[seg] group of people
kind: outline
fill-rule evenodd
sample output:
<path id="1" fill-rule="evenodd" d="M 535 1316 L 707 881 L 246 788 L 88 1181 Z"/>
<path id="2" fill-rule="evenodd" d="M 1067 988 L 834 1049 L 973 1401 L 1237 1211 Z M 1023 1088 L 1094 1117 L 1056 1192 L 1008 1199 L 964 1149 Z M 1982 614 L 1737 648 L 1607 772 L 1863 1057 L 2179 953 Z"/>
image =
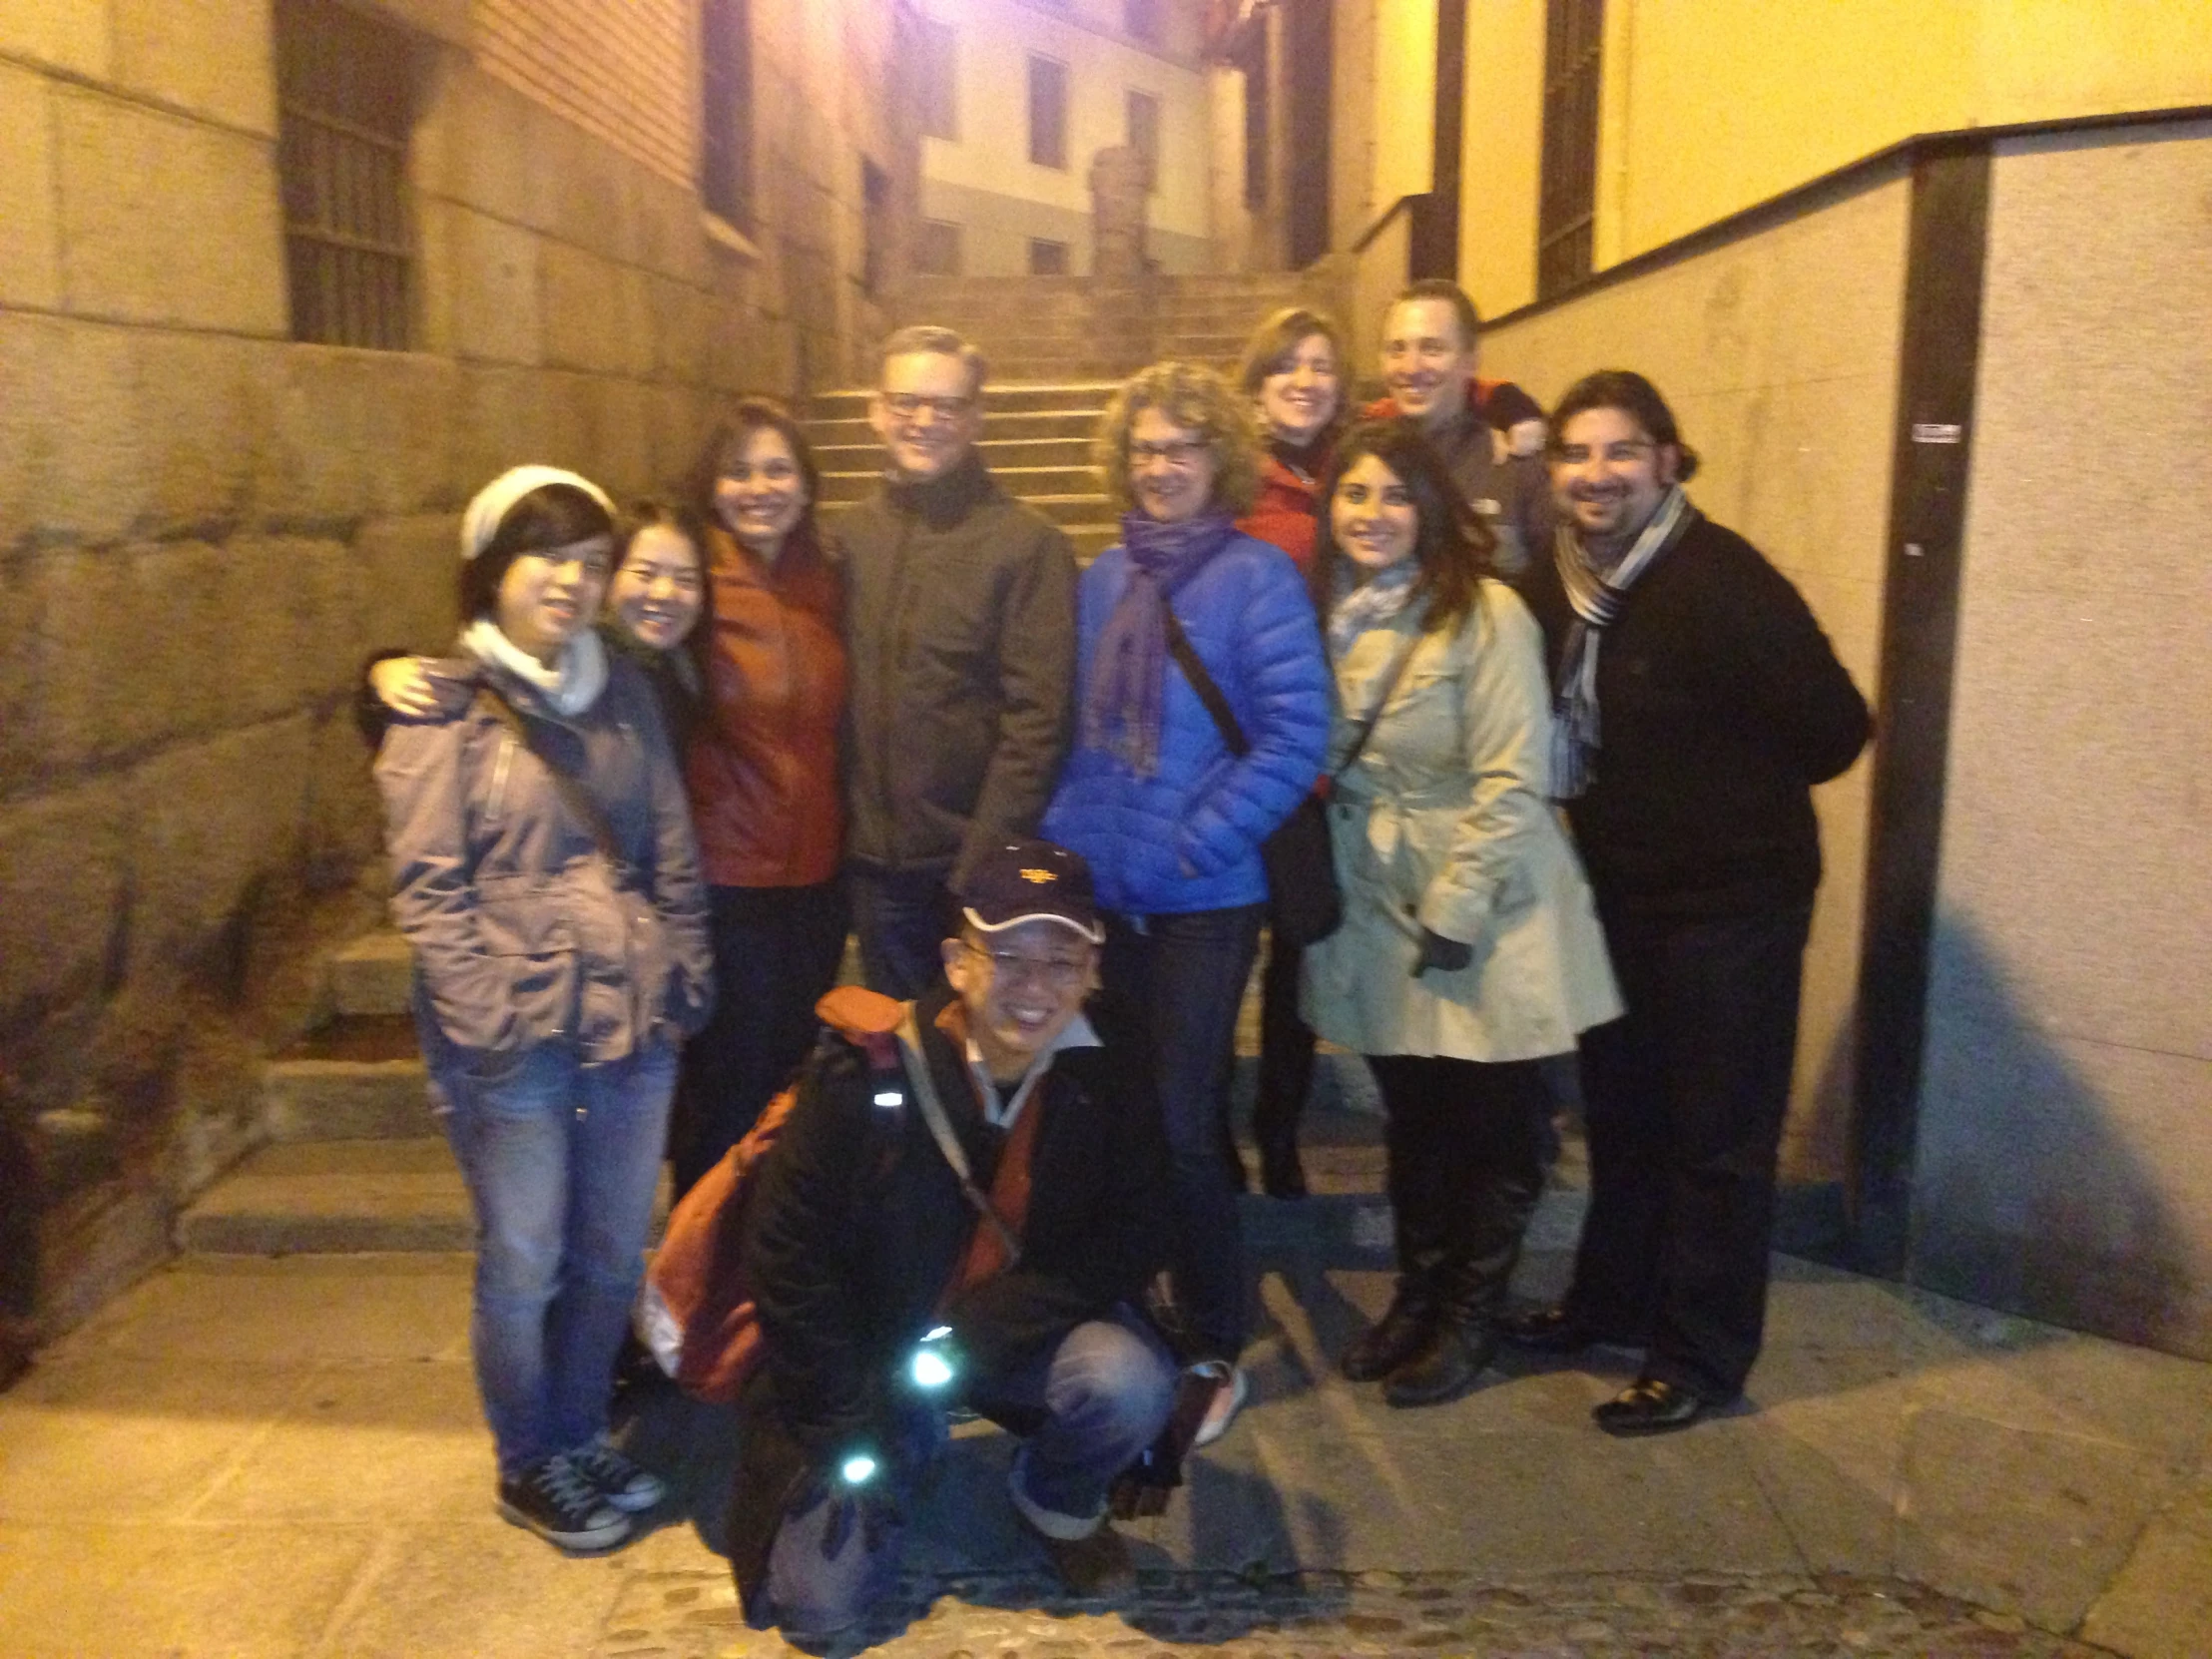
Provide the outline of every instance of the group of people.
<path id="1" fill-rule="evenodd" d="M 1519 388 L 1477 377 L 1475 307 L 1449 282 L 1415 282 L 1382 327 L 1382 400 L 1355 413 L 1341 333 L 1310 309 L 1268 318 L 1234 382 L 1194 364 L 1156 363 L 1119 388 L 1095 443 L 1123 538 L 1079 574 L 1063 534 L 997 485 L 979 456 L 984 360 L 946 329 L 907 327 L 886 340 L 868 416 L 887 460 L 882 489 L 824 533 L 809 441 L 780 405 L 749 398 L 710 437 L 680 499 L 622 511 L 575 473 L 521 466 L 486 485 L 463 516 L 459 644 L 451 658 L 372 662 L 361 705 L 384 798 L 398 921 L 416 952 L 416 1023 L 480 1230 L 472 1339 L 506 1516 L 571 1549 L 610 1547 L 664 1491 L 607 1433 L 610 1376 L 637 1288 L 664 1151 L 682 1193 L 727 1155 L 795 1076 L 798 1093 L 736 1225 L 764 1355 L 741 1396 L 732 1551 L 750 1614 L 819 1637 L 856 1619 L 894 1563 L 900 1511 L 956 1397 L 1021 1434 L 1010 1499 L 1070 1581 L 1090 1589 L 1127 1578 L 1108 1490 L 1224 1433 L 1246 1398 L 1247 1285 L 1227 1098 L 1238 1007 L 1267 933 L 1257 1138 L 1268 1193 L 1303 1195 L 1296 1131 L 1319 1036 L 1367 1057 L 1383 1100 L 1398 1276 L 1388 1310 L 1340 1360 L 1399 1407 L 1457 1397 L 1508 1341 L 1560 1354 L 1602 1341 L 1644 1350 L 1638 1380 L 1594 1414 L 1616 1434 L 1678 1429 L 1738 1397 L 1760 1343 L 1777 1150 L 1794 1054 L 1799 966 L 1820 866 L 1809 788 L 1849 767 L 1869 734 L 1868 710 L 1789 581 L 1683 495 L 1697 461 L 1650 382 L 1622 370 L 1588 375 L 1547 415 Z M 1590 1212 L 1565 1302 L 1509 1314 L 1505 1295 L 1545 1173 L 1549 1062 L 1580 1052 L 1591 1166 Z M 1319 800 L 1343 920 L 1302 947 L 1267 843 Z M 850 926 L 877 1013 L 822 1020 Z"/>

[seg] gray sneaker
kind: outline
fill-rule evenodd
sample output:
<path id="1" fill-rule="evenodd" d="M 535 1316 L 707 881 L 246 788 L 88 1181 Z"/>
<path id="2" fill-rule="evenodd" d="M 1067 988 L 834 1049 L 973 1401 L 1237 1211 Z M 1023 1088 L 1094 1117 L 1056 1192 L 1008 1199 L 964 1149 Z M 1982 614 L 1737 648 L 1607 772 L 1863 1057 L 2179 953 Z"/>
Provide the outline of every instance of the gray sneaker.
<path id="1" fill-rule="evenodd" d="M 507 1521 L 532 1531 L 564 1551 L 586 1553 L 609 1549 L 626 1540 L 634 1523 L 562 1454 L 554 1454 L 516 1475 L 500 1478 L 497 1510 Z"/>
<path id="2" fill-rule="evenodd" d="M 618 1510 L 632 1515 L 659 1505 L 667 1495 L 666 1483 L 616 1448 L 604 1433 L 567 1453 L 569 1464 Z"/>

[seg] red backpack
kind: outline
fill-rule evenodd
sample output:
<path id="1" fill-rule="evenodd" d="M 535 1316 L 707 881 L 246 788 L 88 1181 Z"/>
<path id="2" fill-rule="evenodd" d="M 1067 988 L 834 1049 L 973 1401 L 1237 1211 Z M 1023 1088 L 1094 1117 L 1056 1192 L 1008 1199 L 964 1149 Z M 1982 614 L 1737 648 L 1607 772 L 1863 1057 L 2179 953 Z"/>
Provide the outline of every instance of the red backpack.
<path id="1" fill-rule="evenodd" d="M 799 1097 L 796 1084 L 774 1097 L 752 1129 L 677 1203 L 649 1270 L 637 1309 L 638 1333 L 668 1375 L 691 1395 L 709 1402 L 735 1401 L 763 1357 L 764 1334 L 741 1256 L 749 1206 L 763 1165 Z M 904 1092 L 897 1033 L 903 1010 L 900 1002 L 857 986 L 842 986 L 824 996 L 815 1009 L 824 1024 L 863 1051 L 883 1091 Z"/>

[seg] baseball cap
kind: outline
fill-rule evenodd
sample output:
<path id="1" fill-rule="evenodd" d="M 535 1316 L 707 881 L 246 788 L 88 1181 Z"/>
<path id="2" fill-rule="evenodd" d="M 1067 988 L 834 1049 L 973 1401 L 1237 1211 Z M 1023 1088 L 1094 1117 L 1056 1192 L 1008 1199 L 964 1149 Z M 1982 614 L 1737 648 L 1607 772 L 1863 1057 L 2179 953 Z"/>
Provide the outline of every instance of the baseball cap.
<path id="1" fill-rule="evenodd" d="M 960 893 L 967 923 L 989 934 L 1032 920 L 1052 920 L 1067 926 L 1095 943 L 1105 936 L 1098 919 L 1092 877 L 1087 863 L 1078 853 L 1048 841 L 1031 839 L 1000 843 L 976 861 Z"/>

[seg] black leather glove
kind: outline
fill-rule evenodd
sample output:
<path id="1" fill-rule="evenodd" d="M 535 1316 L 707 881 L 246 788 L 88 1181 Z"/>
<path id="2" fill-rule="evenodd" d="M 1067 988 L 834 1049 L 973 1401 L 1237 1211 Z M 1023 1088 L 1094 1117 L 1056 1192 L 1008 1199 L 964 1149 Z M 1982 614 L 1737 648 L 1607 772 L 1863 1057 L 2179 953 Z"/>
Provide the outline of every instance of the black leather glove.
<path id="1" fill-rule="evenodd" d="M 1417 978 L 1431 968 L 1446 972 L 1464 969 L 1472 961 L 1472 944 L 1447 938 L 1423 926 L 1416 961 L 1410 976 Z"/>

